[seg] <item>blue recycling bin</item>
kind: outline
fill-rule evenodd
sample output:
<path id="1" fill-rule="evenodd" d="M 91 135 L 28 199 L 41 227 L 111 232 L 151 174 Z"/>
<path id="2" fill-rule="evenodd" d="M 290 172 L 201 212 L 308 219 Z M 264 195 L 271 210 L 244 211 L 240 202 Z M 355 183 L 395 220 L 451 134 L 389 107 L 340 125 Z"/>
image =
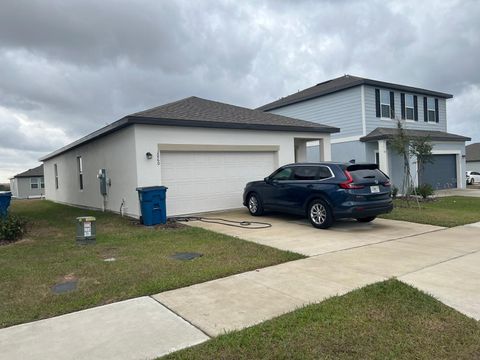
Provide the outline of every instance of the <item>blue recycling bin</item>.
<path id="1" fill-rule="evenodd" d="M 166 192 L 168 188 L 164 186 L 151 186 L 149 187 L 140 187 L 135 190 L 138 190 L 141 213 L 142 223 L 147 226 L 150 226 L 160 224 L 164 224 L 167 222 L 166 203 Z"/>
<path id="2" fill-rule="evenodd" d="M 6 217 L 8 212 L 8 208 L 10 204 L 11 200 L 11 192 L 2 191 L 1 193 L 0 191 L 0 217 Z"/>

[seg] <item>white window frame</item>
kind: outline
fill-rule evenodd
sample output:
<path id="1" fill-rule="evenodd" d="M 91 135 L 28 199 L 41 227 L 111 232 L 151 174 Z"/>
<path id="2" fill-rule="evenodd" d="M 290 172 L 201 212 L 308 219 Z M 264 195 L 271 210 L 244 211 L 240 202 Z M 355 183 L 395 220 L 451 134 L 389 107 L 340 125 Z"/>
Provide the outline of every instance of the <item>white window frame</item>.
<path id="1" fill-rule="evenodd" d="M 77 163 L 77 167 L 79 186 L 79 190 L 82 191 L 83 191 L 84 187 L 83 168 L 83 161 L 82 156 L 77 156 L 76 159 Z"/>
<path id="2" fill-rule="evenodd" d="M 35 177 L 31 177 L 30 180 L 30 189 L 36 189 L 34 190 L 39 189 L 39 178 Z"/>
<path id="3" fill-rule="evenodd" d="M 435 98 L 427 97 L 427 117 L 428 123 L 436 123 L 436 113 L 435 102 Z M 430 111 L 433 111 L 433 121 L 430 120 Z M 429 105 L 430 100 L 433 100 L 433 108 L 430 108 L 430 103 Z"/>
<path id="4" fill-rule="evenodd" d="M 414 95 L 412 94 L 405 94 L 405 120 L 408 121 L 415 121 L 415 110 Z M 412 101 L 412 105 L 411 107 L 407 105 L 407 98 L 410 97 L 411 97 Z M 412 117 L 410 120 L 408 117 L 408 113 L 407 109 L 411 109 L 412 111 Z"/>
<path id="5" fill-rule="evenodd" d="M 58 166 L 55 162 L 54 167 L 54 171 L 55 185 L 55 189 L 58 189 L 59 187 L 59 183 L 58 170 Z"/>
<path id="6" fill-rule="evenodd" d="M 388 90 L 380 89 L 380 113 L 381 119 L 386 120 L 392 120 L 391 117 L 391 112 L 390 95 L 390 91 Z M 388 111 L 389 115 L 388 117 L 384 117 L 383 115 L 383 111 L 382 106 L 384 105 L 388 106 Z M 382 102 L 382 93 L 387 93 L 388 95 L 388 103 L 386 103 Z"/>
<path id="7" fill-rule="evenodd" d="M 40 188 L 42 189 L 46 188 L 45 187 L 44 177 L 41 177 L 40 180 Z"/>

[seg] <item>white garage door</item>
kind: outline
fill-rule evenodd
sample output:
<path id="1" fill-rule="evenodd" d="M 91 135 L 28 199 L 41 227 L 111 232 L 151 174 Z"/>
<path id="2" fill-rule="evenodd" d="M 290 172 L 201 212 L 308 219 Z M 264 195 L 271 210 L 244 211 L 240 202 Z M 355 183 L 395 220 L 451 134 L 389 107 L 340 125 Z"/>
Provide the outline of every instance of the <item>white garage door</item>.
<path id="1" fill-rule="evenodd" d="M 199 212 L 229 209 L 241 207 L 243 190 L 247 182 L 262 179 L 274 171 L 275 163 L 275 152 L 161 152 L 161 167 L 162 185 L 167 186 L 167 215 L 187 214 Z"/>

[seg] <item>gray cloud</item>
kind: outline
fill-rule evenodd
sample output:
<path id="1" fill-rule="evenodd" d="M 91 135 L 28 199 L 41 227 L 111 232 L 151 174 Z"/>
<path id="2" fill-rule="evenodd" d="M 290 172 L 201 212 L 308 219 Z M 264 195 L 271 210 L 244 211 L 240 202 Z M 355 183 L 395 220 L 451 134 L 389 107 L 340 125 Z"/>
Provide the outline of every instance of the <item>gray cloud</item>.
<path id="1" fill-rule="evenodd" d="M 61 1 L 5 0 L 0 11 L 0 118 L 2 131 L 11 134 L 0 141 L 0 181 L 16 172 L 35 165 L 36 158 L 72 140 L 130 113 L 192 95 L 253 107 L 330 78 L 346 73 L 454 93 L 455 98 L 447 104 L 450 131 L 466 134 L 480 142 L 479 107 L 480 74 L 477 63 L 480 56 L 480 3 L 476 1 L 408 1 L 402 2 L 376 1 L 241 1 L 138 1 L 133 4 L 127 1 Z M 46 141 L 39 140 L 36 127 L 49 134 Z"/>

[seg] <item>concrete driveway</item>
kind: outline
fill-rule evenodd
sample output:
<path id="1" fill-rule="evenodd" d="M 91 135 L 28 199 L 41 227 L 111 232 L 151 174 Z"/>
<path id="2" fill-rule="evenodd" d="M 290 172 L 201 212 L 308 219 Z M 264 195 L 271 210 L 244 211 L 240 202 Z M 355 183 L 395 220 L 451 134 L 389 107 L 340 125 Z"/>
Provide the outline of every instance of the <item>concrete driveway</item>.
<path id="1" fill-rule="evenodd" d="M 238 221 L 258 221 L 272 224 L 272 228 L 262 229 L 245 229 L 217 224 L 196 221 L 189 224 L 265 245 L 302 254 L 308 256 L 312 256 L 378 243 L 414 236 L 444 229 L 442 227 L 381 219 L 377 219 L 370 223 L 360 223 L 355 220 L 347 220 L 336 222 L 329 230 L 320 230 L 312 227 L 308 220 L 300 217 L 280 214 L 274 214 L 258 217 L 252 217 L 246 208 L 235 210 L 204 214 L 199 215 L 208 218 L 219 218 Z"/>

